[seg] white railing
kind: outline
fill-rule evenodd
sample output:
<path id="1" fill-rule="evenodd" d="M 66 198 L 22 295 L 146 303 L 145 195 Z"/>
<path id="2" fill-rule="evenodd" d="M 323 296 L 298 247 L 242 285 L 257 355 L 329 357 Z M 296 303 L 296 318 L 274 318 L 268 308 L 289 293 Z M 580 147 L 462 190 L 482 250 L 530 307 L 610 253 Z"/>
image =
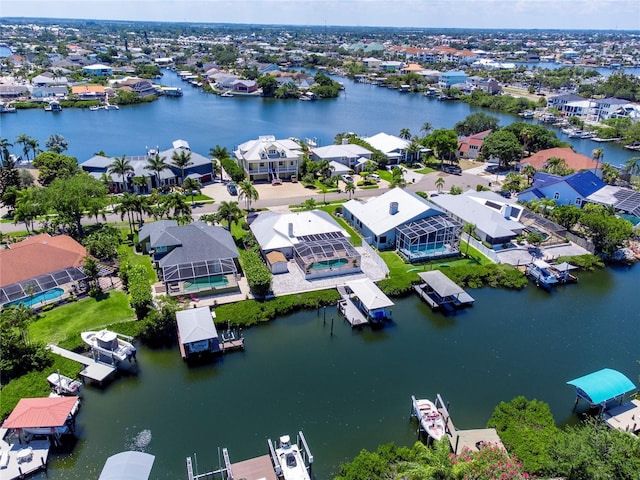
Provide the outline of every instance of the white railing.
<path id="1" fill-rule="evenodd" d="M 370 238 L 363 238 L 362 245 L 361 245 L 363 249 L 383 272 L 385 276 L 389 275 L 389 269 L 384 261 L 378 254 L 369 244 Z"/>
<path id="2" fill-rule="evenodd" d="M 462 239 L 470 244 L 470 245 L 495 263 L 502 263 L 499 257 L 495 251 L 487 247 L 481 242 L 472 237 L 469 238 L 469 236 L 465 234 Z"/>

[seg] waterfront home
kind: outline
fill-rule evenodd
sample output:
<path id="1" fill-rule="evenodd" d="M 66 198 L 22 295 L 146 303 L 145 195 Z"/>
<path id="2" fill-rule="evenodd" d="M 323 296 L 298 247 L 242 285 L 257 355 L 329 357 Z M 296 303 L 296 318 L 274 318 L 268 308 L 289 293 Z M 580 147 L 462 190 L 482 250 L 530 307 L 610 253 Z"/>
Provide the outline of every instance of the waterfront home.
<path id="1" fill-rule="evenodd" d="M 464 72 L 460 71 L 448 71 L 441 74 L 438 84 L 441 89 L 449 88 L 457 84 L 463 84 L 467 81 L 467 76 Z"/>
<path id="2" fill-rule="evenodd" d="M 260 136 L 257 140 L 251 140 L 239 145 L 233 153 L 236 159 L 251 181 L 268 181 L 289 179 L 293 176 L 297 176 L 300 162 L 304 154 L 301 145 L 291 139 L 277 139 L 271 135 Z"/>
<path id="3" fill-rule="evenodd" d="M 349 173 L 349 170 L 356 170 L 358 166 L 363 164 L 371 158 L 371 151 L 359 145 L 347 143 L 345 138 L 345 142 L 339 145 L 332 144 L 322 147 L 313 148 L 311 151 L 310 159 L 315 161 L 327 160 L 330 164 L 336 162 L 332 175 L 334 176 Z M 346 172 L 338 166 L 346 167 Z"/>
<path id="4" fill-rule="evenodd" d="M 470 190 L 460 195 L 442 194 L 432 198 L 432 202 L 445 211 L 452 217 L 463 224 L 469 223 L 475 225 L 475 234 L 483 241 L 495 246 L 504 244 L 513 240 L 524 231 L 525 227 L 520 221 L 524 209 L 514 201 L 503 197 L 491 191 L 479 191 Z"/>
<path id="5" fill-rule="evenodd" d="M 249 94 L 258 92 L 258 85 L 255 80 L 237 79 L 231 83 L 231 90 L 235 93 Z"/>
<path id="6" fill-rule="evenodd" d="M 286 273 L 288 269 L 284 262 L 292 260 L 304 273 L 306 279 L 321 278 L 360 272 L 361 254 L 351 245 L 347 232 L 326 212 L 319 210 L 314 210 L 285 214 L 268 211 L 258 214 L 250 226 L 268 266 L 273 273 Z"/>
<path id="7" fill-rule="evenodd" d="M 556 147 L 548 149 L 541 150 L 530 156 L 521 160 L 518 168 L 522 169 L 525 165 L 530 165 L 539 170 L 543 169 L 547 167 L 547 162 L 552 158 L 558 158 L 563 159 L 566 163 L 566 168 L 576 171 L 585 170 L 592 170 L 597 173 L 601 171 L 599 167 L 593 159 L 585 155 L 574 152 L 570 147 Z"/>
<path id="8" fill-rule="evenodd" d="M 569 103 L 582 101 L 587 99 L 583 97 L 575 94 L 562 94 L 549 97 L 547 106 L 550 108 L 555 108 L 561 111 L 564 111 L 564 106 Z"/>
<path id="9" fill-rule="evenodd" d="M 380 250 L 389 249 L 396 249 L 409 260 L 415 260 L 453 255 L 459 253 L 457 238 L 461 227 L 457 221 L 448 217 L 442 209 L 412 192 L 396 188 L 365 202 L 353 199 L 343 205 L 344 219 L 360 232 L 366 241 Z"/>
<path id="10" fill-rule="evenodd" d="M 80 164 L 81 168 L 100 180 L 103 174 L 109 178 L 112 191 L 118 192 L 136 190 L 142 193 L 147 193 L 153 188 L 161 188 L 179 184 L 183 170 L 176 166 L 172 158 L 174 154 L 184 152 L 190 155 L 190 164 L 184 167 L 184 176 L 196 179 L 202 184 L 211 181 L 213 177 L 212 163 L 209 158 L 192 151 L 188 143 L 184 140 L 175 140 L 172 144 L 172 148 L 166 150 L 148 149 L 146 155 L 130 156 L 126 157 L 134 171 L 124 177 L 118 174 L 108 174 L 109 166 L 113 163 L 114 158 L 100 155 L 96 155 Z M 157 153 L 160 158 L 164 158 L 169 168 L 157 173 L 147 168 L 149 159 L 153 158 Z M 146 179 L 146 186 L 132 186 L 133 177 L 142 177 Z"/>
<path id="11" fill-rule="evenodd" d="M 96 76 L 100 76 L 107 77 L 113 76 L 113 71 L 112 67 L 101 64 L 94 64 L 92 65 L 84 66 L 82 69 L 84 73 Z"/>
<path id="12" fill-rule="evenodd" d="M 399 137 L 382 132 L 369 137 L 363 137 L 362 140 L 366 142 L 374 148 L 385 154 L 388 160 L 389 164 L 393 165 L 407 161 L 407 152 L 410 142 Z"/>
<path id="13" fill-rule="evenodd" d="M 176 315 L 178 334 L 178 340 L 182 357 L 185 359 L 197 354 L 208 353 L 216 353 L 220 351 L 220 344 L 212 313 L 209 307 L 201 307 L 177 311 Z"/>
<path id="14" fill-rule="evenodd" d="M 125 77 L 124 79 L 114 82 L 113 85 L 118 89 L 132 92 L 137 94 L 141 97 L 145 97 L 159 94 L 158 91 L 154 86 L 150 80 L 133 77 Z"/>
<path id="15" fill-rule="evenodd" d="M 105 86 L 99 85 L 86 84 L 84 85 L 75 85 L 71 87 L 71 92 L 73 96 L 78 96 L 80 100 L 93 100 L 98 99 L 100 100 L 104 98 L 106 94 Z"/>
<path id="16" fill-rule="evenodd" d="M 486 130 L 469 136 L 458 138 L 458 146 L 457 155 L 459 159 L 476 159 L 480 154 L 484 140 L 493 130 Z"/>
<path id="17" fill-rule="evenodd" d="M 0 85 L 0 99 L 15 99 L 28 96 L 30 93 L 29 88 L 25 85 Z"/>
<path id="18" fill-rule="evenodd" d="M 198 292 L 214 294 L 238 290 L 238 267 L 236 263 L 239 255 L 231 234 L 226 229 L 201 222 L 195 222 L 189 225 L 179 225 L 174 220 L 146 223 L 139 231 L 139 242 L 144 252 L 150 254 L 166 294 L 174 296 L 179 295 L 192 295 Z"/>
<path id="19" fill-rule="evenodd" d="M 56 299 L 62 296 L 76 283 L 84 280 L 86 276 L 82 270 L 87 251 L 83 246 L 67 235 L 50 236 L 49 234 L 40 234 L 26 239 L 21 242 L 12 244 L 9 249 L 0 249 L 0 263 L 2 267 L 2 273 L 0 277 L 0 305 L 13 304 L 23 302 L 34 307 L 39 307 L 44 302 Z"/>
<path id="20" fill-rule="evenodd" d="M 35 87 L 62 86 L 66 86 L 68 83 L 67 77 L 62 76 L 49 72 L 44 72 L 41 74 L 36 76 L 31 79 L 31 84 Z"/>
<path id="21" fill-rule="evenodd" d="M 518 201 L 525 202 L 545 198 L 554 200 L 556 205 L 575 205 L 581 208 L 590 196 L 607 185 L 590 170 L 584 170 L 563 177 L 542 172 L 537 172 L 533 178 L 533 182 L 531 187 L 518 194 Z"/>

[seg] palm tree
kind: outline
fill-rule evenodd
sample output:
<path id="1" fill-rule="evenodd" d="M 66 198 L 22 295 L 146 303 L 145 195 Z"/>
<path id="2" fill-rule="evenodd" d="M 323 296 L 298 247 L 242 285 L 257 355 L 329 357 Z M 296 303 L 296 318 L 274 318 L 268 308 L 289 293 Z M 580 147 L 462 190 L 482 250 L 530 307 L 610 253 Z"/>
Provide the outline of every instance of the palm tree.
<path id="1" fill-rule="evenodd" d="M 625 166 L 624 169 L 628 174 L 632 176 L 636 176 L 640 175 L 640 157 L 633 157 L 631 158 L 625 162 Z"/>
<path id="2" fill-rule="evenodd" d="M 45 209 L 40 199 L 39 193 L 38 189 L 32 188 L 28 188 L 23 190 L 17 190 L 16 193 L 15 209 L 13 211 L 13 215 L 14 223 L 24 222 L 27 233 L 31 233 L 30 228 L 33 233 L 34 229 L 34 222 L 36 217 L 45 213 Z"/>
<path id="3" fill-rule="evenodd" d="M 597 148 L 592 151 L 592 159 L 596 162 L 596 166 L 593 173 L 597 173 L 599 166 L 600 161 L 602 160 L 604 156 L 604 152 L 602 148 Z"/>
<path id="4" fill-rule="evenodd" d="M 352 182 L 347 182 L 345 185 L 345 191 L 348 195 L 349 199 L 353 198 L 352 197 L 352 195 L 356 190 L 355 184 Z"/>
<path id="5" fill-rule="evenodd" d="M 219 160 L 226 158 L 229 158 L 229 154 L 227 148 L 225 147 L 221 147 L 220 145 L 216 145 L 215 147 L 210 149 L 209 154 L 212 158 Z"/>
<path id="6" fill-rule="evenodd" d="M 441 192 L 445 185 L 445 181 L 443 177 L 438 177 L 435 182 L 435 185 L 437 189 L 438 193 L 442 193 Z"/>
<path id="7" fill-rule="evenodd" d="M 391 189 L 397 187 L 404 188 L 406 185 L 406 180 L 404 179 L 403 172 L 401 168 L 396 166 L 392 170 L 392 179 L 389 185 Z"/>
<path id="8" fill-rule="evenodd" d="M 191 152 L 186 150 L 182 149 L 179 151 L 175 151 L 172 156 L 172 160 L 174 165 L 181 170 L 181 174 L 180 183 L 182 185 L 184 178 L 184 172 L 185 168 L 193 163 L 191 160 Z"/>
<path id="9" fill-rule="evenodd" d="M 521 136 L 523 144 L 523 148 L 522 152 L 521 159 L 524 158 L 525 151 L 528 152 L 528 150 L 530 143 L 533 138 L 534 133 L 532 128 L 527 126 L 523 128 L 521 132 Z"/>
<path id="10" fill-rule="evenodd" d="M 422 124 L 420 131 L 423 132 L 424 132 L 425 137 L 433 128 L 432 125 L 430 122 L 427 121 Z"/>
<path id="11" fill-rule="evenodd" d="M 246 204 L 246 210 L 249 211 L 252 202 L 259 200 L 259 194 L 258 192 L 250 180 L 244 180 L 238 184 L 239 196 L 238 196 L 240 200 L 245 200 Z"/>
<path id="12" fill-rule="evenodd" d="M 180 193 L 171 193 L 166 198 L 166 205 L 168 209 L 173 209 L 173 217 L 191 216 L 191 209 L 190 205 L 186 202 L 184 196 Z"/>
<path id="13" fill-rule="evenodd" d="M 411 139 L 411 134 L 410 129 L 406 128 L 402 128 L 399 133 L 399 137 L 402 139 L 408 140 Z"/>
<path id="14" fill-rule="evenodd" d="M 16 144 L 21 144 L 23 148 L 23 153 L 25 157 L 25 160 L 28 160 L 28 154 L 30 150 L 29 143 L 31 139 L 32 138 L 25 134 L 19 134 L 16 139 Z"/>
<path id="15" fill-rule="evenodd" d="M 40 152 L 39 147 L 39 143 L 37 139 L 33 138 L 31 138 L 28 143 L 28 148 L 32 151 L 33 157 L 31 158 L 35 159 L 36 155 Z"/>
<path id="16" fill-rule="evenodd" d="M 127 178 L 128 174 L 132 174 L 134 172 L 134 168 L 124 154 L 122 157 L 115 157 L 112 162 L 112 163 L 108 165 L 107 173 L 110 175 L 118 175 L 122 178 L 122 182 L 124 186 L 125 191 L 128 191 L 128 180 Z"/>
<path id="17" fill-rule="evenodd" d="M 0 141 L 0 150 L 2 151 L 3 165 L 3 167 L 5 163 L 9 161 L 10 154 L 9 147 L 13 147 L 13 144 L 9 142 L 7 138 L 1 138 Z"/>
<path id="18" fill-rule="evenodd" d="M 123 221 L 126 214 L 128 221 L 131 235 L 133 235 L 133 220 L 134 222 L 133 214 L 136 210 L 136 197 L 138 196 L 129 192 L 125 192 L 120 198 L 118 204 L 114 210 L 116 213 L 120 213 L 121 217 Z"/>
<path id="19" fill-rule="evenodd" d="M 564 174 L 567 169 L 567 165 L 566 160 L 561 158 L 556 157 L 552 157 L 547 160 L 545 167 L 545 170 L 549 173 L 553 174 L 560 175 Z"/>
<path id="20" fill-rule="evenodd" d="M 471 236 L 476 233 L 475 232 L 477 227 L 475 224 L 470 223 L 466 223 L 463 228 L 463 233 L 466 233 L 468 237 L 467 240 L 467 245 L 465 254 L 468 258 L 468 253 L 470 241 Z"/>
<path id="21" fill-rule="evenodd" d="M 522 170 L 522 174 L 526 177 L 529 184 L 531 184 L 533 179 L 533 178 L 537 172 L 537 170 L 534 166 L 530 165 L 526 165 Z"/>
<path id="22" fill-rule="evenodd" d="M 170 165 L 166 162 L 166 158 L 159 155 L 157 152 L 153 157 L 148 158 L 147 163 L 144 168 L 151 171 L 155 173 L 157 181 L 156 187 L 160 187 L 161 185 L 160 173 L 164 170 L 170 169 Z"/>
<path id="23" fill-rule="evenodd" d="M 194 206 L 194 196 L 201 193 L 201 186 L 199 181 L 193 178 L 186 178 L 183 184 L 184 192 L 186 195 L 188 191 L 191 197 L 191 205 Z"/>
<path id="24" fill-rule="evenodd" d="M 68 143 L 62 135 L 58 134 L 51 134 L 45 144 L 48 150 L 52 151 L 59 154 L 63 152 L 68 149 Z"/>
<path id="25" fill-rule="evenodd" d="M 238 203 L 233 201 L 222 201 L 218 209 L 217 214 L 219 221 L 226 220 L 228 225 L 228 229 L 230 232 L 232 223 L 236 223 L 243 215 L 242 210 L 238 207 Z"/>

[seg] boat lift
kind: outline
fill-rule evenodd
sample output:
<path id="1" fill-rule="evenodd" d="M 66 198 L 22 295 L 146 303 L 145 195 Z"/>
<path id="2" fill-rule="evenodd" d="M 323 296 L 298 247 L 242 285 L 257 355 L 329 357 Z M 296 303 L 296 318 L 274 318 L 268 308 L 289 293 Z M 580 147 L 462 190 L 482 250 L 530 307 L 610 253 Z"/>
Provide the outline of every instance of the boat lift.
<path id="1" fill-rule="evenodd" d="M 298 447 L 303 460 L 306 464 L 307 470 L 311 476 L 314 458 L 307 443 L 302 431 L 299 431 L 296 439 L 296 443 Z M 276 454 L 276 449 L 271 439 L 268 439 L 269 454 L 271 458 L 276 475 L 281 479 L 283 476 L 282 466 Z"/>

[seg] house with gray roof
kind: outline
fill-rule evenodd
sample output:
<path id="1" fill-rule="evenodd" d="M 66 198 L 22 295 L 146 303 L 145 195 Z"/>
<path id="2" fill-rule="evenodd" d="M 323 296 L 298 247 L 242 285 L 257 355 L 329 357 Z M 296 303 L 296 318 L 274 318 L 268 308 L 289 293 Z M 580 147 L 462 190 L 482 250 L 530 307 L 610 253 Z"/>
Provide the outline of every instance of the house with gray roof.
<path id="1" fill-rule="evenodd" d="M 233 153 L 238 163 L 244 170 L 251 181 L 270 181 L 288 179 L 298 174 L 299 164 L 303 156 L 302 146 L 292 139 L 277 139 L 271 135 L 259 136 L 257 140 L 251 140 L 239 145 Z"/>
<path id="2" fill-rule="evenodd" d="M 525 209 L 511 199 L 507 199 L 491 191 L 474 191 L 470 190 L 460 195 L 442 194 L 432 198 L 432 202 L 462 224 L 472 224 L 476 227 L 475 232 L 481 240 L 492 245 L 500 245 L 510 242 L 523 232 L 526 227 L 519 221 Z"/>
<path id="3" fill-rule="evenodd" d="M 310 159 L 314 161 L 321 161 L 325 160 L 330 163 L 335 162 L 344 166 L 349 170 L 355 170 L 358 164 L 366 163 L 366 161 L 371 159 L 371 151 L 359 145 L 346 143 L 338 145 L 329 145 L 312 149 Z"/>
<path id="4" fill-rule="evenodd" d="M 226 229 L 201 222 L 195 222 L 189 225 L 179 225 L 173 220 L 148 223 L 141 228 L 139 234 L 139 243 L 145 253 L 150 254 L 155 267 L 168 295 L 192 295 L 199 292 L 214 294 L 238 289 L 238 270 L 237 260 L 239 254 L 232 236 Z"/>
<path id="5" fill-rule="evenodd" d="M 398 188 L 394 188 L 380 196 L 364 202 L 353 199 L 343 205 L 344 219 L 355 227 L 363 236 L 367 242 L 380 250 L 389 249 L 396 249 L 409 260 L 414 261 L 423 259 L 454 255 L 459 254 L 458 239 L 461 226 L 457 221 L 448 217 L 444 211 L 429 201 L 411 192 Z"/>

